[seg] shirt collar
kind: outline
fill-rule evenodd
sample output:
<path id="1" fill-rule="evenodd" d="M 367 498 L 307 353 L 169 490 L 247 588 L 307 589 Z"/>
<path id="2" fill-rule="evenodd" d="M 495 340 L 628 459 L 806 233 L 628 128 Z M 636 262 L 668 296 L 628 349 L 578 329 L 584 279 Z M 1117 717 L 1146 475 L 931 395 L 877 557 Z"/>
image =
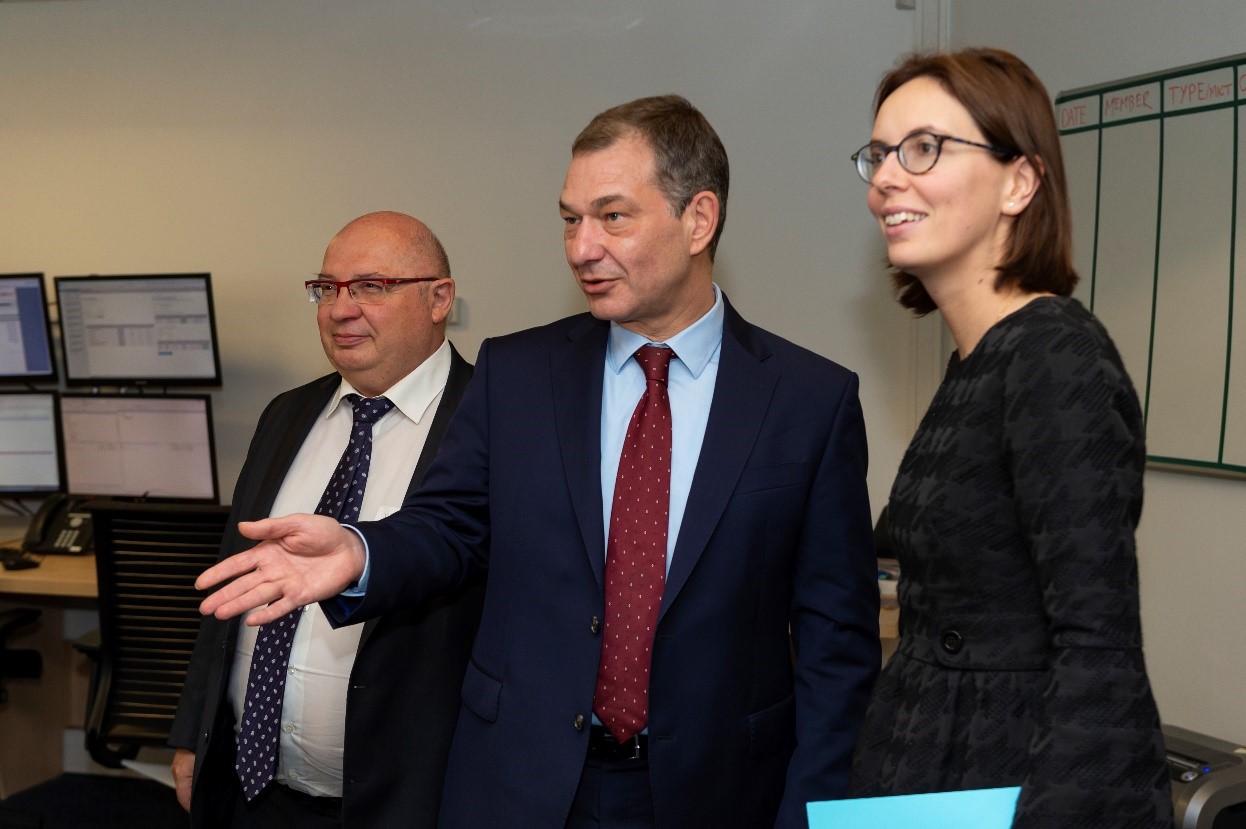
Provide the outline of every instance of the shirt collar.
<path id="1" fill-rule="evenodd" d="M 715 303 L 706 314 L 690 326 L 663 343 L 674 350 L 678 358 L 687 368 L 694 378 L 698 378 L 721 343 L 724 317 L 724 304 L 719 286 L 713 284 Z M 606 366 L 617 375 L 641 346 L 652 343 L 644 337 L 611 322 L 606 358 Z"/>
<path id="2" fill-rule="evenodd" d="M 450 345 L 448 340 L 443 340 L 441 346 L 418 366 L 388 389 L 384 394 L 406 418 L 417 424 L 430 412 L 432 402 L 443 390 L 449 377 L 450 363 Z M 332 416 L 345 395 L 359 392 L 343 377 L 334 396 L 326 410 L 326 417 Z"/>

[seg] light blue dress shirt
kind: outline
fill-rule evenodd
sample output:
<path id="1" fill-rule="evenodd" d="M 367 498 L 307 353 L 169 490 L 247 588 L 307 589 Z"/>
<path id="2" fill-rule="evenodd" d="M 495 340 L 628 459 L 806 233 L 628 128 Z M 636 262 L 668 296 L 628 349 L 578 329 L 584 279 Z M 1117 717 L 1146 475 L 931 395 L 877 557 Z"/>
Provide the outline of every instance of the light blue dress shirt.
<path id="1" fill-rule="evenodd" d="M 676 356 L 669 366 L 668 387 L 672 416 L 672 448 L 667 558 L 668 573 L 704 436 L 717 376 L 723 331 L 724 305 L 720 290 L 714 285 L 715 304 L 702 318 L 667 341 L 653 344 L 673 348 Z M 605 357 L 601 417 L 601 483 L 605 534 L 608 545 L 611 511 L 619 462 L 628 424 L 646 385 L 644 371 L 634 357 L 635 352 L 650 340 L 612 323 Z"/>

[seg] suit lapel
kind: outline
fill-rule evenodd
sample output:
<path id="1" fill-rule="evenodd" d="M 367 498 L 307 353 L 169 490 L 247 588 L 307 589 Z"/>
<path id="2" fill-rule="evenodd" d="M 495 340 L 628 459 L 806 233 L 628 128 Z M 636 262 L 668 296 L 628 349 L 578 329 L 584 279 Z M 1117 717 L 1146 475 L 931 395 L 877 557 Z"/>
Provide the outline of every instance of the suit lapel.
<path id="1" fill-rule="evenodd" d="M 705 435 L 663 596 L 662 614 L 687 581 L 717 525 L 757 440 L 778 377 L 764 365 L 770 351 L 755 338 L 755 329 L 726 304 L 718 375 Z M 566 343 L 551 353 L 551 378 L 557 435 L 568 487 L 585 548 L 599 587 L 604 584 L 604 532 L 600 478 L 600 420 L 603 374 L 608 325 L 587 316 L 569 332 Z"/>
<path id="2" fill-rule="evenodd" d="M 472 375 L 472 369 L 451 344 L 451 363 L 446 385 L 423 446 L 406 493 L 409 496 L 417 489 L 430 465 L 436 456 L 448 425 L 460 401 Z"/>
<path id="3" fill-rule="evenodd" d="M 604 583 L 604 532 L 601 489 L 600 434 L 602 386 L 608 325 L 585 315 L 581 322 L 570 330 L 566 343 L 552 351 L 550 379 L 559 446 L 574 510 L 589 559 L 599 587 Z"/>
<path id="4" fill-rule="evenodd" d="M 778 377 L 764 365 L 770 353 L 754 336 L 754 328 L 746 322 L 727 303 L 718 373 L 705 434 L 664 590 L 660 619 L 678 595 L 708 544 L 758 438 Z"/>
<path id="5" fill-rule="evenodd" d="M 342 380 L 338 374 L 332 374 L 320 379 L 309 389 L 303 400 L 299 401 L 297 413 L 293 422 L 272 424 L 281 431 L 276 446 L 264 472 L 253 507 L 252 518 L 269 516 L 276 497 L 291 465 L 318 416 Z"/>

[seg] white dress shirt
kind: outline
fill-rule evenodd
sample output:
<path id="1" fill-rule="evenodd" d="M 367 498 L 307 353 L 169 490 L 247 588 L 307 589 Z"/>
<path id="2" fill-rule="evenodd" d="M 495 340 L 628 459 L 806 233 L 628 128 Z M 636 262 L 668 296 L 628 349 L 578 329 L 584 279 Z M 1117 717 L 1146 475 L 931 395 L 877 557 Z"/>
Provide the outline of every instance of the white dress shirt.
<path id="1" fill-rule="evenodd" d="M 304 607 L 294 638 L 283 704 L 277 781 L 311 795 L 338 797 L 342 796 L 343 750 L 347 686 L 364 625 L 353 625 L 333 630 L 317 604 Z M 373 447 L 368 484 L 362 501 L 360 520 L 376 520 L 395 512 L 402 504 L 446 384 L 450 368 L 450 345 L 445 341 L 436 352 L 384 394 L 396 406 L 373 425 Z M 345 379 L 314 425 L 287 472 L 270 514 L 313 513 L 351 435 L 354 408 L 341 398 L 355 391 Z M 239 630 L 229 689 L 236 722 L 240 722 L 257 629 L 243 624 Z"/>

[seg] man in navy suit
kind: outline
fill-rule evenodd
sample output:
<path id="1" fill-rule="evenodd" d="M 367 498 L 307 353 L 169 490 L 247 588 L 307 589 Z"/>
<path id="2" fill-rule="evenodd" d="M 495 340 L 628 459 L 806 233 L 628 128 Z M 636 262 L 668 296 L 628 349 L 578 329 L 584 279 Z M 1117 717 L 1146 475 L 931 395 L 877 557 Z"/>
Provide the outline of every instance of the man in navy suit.
<path id="1" fill-rule="evenodd" d="M 364 625 L 333 630 L 313 604 L 300 615 L 285 690 L 276 779 L 250 802 L 242 798 L 235 770 L 235 723 L 243 706 L 256 634 L 233 623 L 204 619 L 170 739 L 179 800 L 190 811 L 193 827 L 405 827 L 434 829 L 463 675 L 480 614 L 484 586 L 475 581 L 442 596 L 376 617 Z M 275 397 L 261 416 L 234 492 L 229 528 L 222 545 L 223 558 L 251 546 L 236 530 L 236 522 L 315 508 L 352 432 L 352 405 L 347 395 L 385 396 L 395 407 L 372 426 L 373 456 L 360 516 L 372 520 L 396 509 L 420 481 L 471 376 L 471 367 L 445 338 L 445 325 L 456 291 L 441 242 L 424 224 L 405 214 L 378 211 L 349 222 L 328 245 L 320 275 L 311 287 L 322 346 L 336 372 Z"/>
<path id="2" fill-rule="evenodd" d="M 326 518 L 295 515 L 244 526 L 246 536 L 267 541 L 202 575 L 201 588 L 238 576 L 203 602 L 203 611 L 225 617 L 249 611 L 252 625 L 316 599 L 338 620 L 349 624 L 439 593 L 486 568 L 489 576 L 483 616 L 467 672 L 442 802 L 441 827 L 792 827 L 806 825 L 805 802 L 843 796 L 856 735 L 879 664 L 876 571 L 865 482 L 866 442 L 855 374 L 744 321 L 713 282 L 713 260 L 727 205 L 728 165 L 722 143 L 702 114 L 677 95 L 642 99 L 602 112 L 577 137 L 560 199 L 566 255 L 591 312 L 483 343 L 473 379 L 423 486 L 388 520 L 345 528 Z M 648 343 L 673 350 L 667 379 L 671 441 L 665 581 L 645 657 L 648 701 L 636 727 L 615 735 L 596 683 L 610 624 L 608 531 L 630 415 L 647 382 L 634 353 Z"/>

